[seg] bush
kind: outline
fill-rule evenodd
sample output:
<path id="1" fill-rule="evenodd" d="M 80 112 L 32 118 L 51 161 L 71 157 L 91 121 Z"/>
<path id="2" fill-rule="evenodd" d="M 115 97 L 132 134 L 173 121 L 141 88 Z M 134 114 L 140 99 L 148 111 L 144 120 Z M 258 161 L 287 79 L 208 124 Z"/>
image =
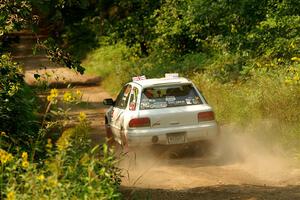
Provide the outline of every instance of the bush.
<path id="1" fill-rule="evenodd" d="M 21 69 L 19 65 L 11 60 L 10 55 L 5 54 L 0 57 L 0 126 L 0 131 L 4 132 L 8 137 L 3 137 L 0 141 L 0 147 L 7 149 L 15 150 L 18 148 L 29 150 L 37 135 L 38 127 L 37 118 L 35 114 L 37 107 L 33 93 L 30 89 L 25 83 L 23 79 L 23 74 Z"/>
<path id="2" fill-rule="evenodd" d="M 121 195 L 119 191 L 120 179 L 120 170 L 115 167 L 115 159 L 105 144 L 101 150 L 98 146 L 91 149 L 90 144 L 87 136 L 88 132 L 87 123 L 84 119 L 75 127 L 64 132 L 61 137 L 54 146 L 50 139 L 45 147 L 48 151 L 48 158 L 41 163 L 35 163 L 29 160 L 27 152 L 24 152 L 20 155 L 17 154 L 13 155 L 1 149 L 0 148 L 1 170 L 0 183 L 1 189 L 1 199 L 5 197 L 8 199 L 98 199 L 120 199 Z"/>
<path id="3" fill-rule="evenodd" d="M 88 135 L 90 128 L 89 124 L 84 113 L 80 113 L 76 120 L 73 119 L 73 127 L 66 129 L 66 125 L 70 126 L 70 118 L 68 114 L 73 104 L 78 104 L 82 95 L 80 91 L 73 92 L 69 91 L 65 91 L 61 99 L 58 90 L 52 89 L 47 97 L 48 104 L 43 118 L 42 125 L 38 131 L 38 135 L 35 139 L 30 151 L 20 150 L 16 152 L 8 151 L 0 148 L 0 158 L 1 166 L 0 185 L 1 189 L 0 198 L 15 199 L 39 199 L 43 198 L 48 199 L 120 199 L 119 187 L 120 183 L 121 171 L 115 166 L 117 161 L 112 152 L 105 144 L 101 146 L 92 147 L 91 142 Z M 44 152 L 43 157 L 35 157 L 37 151 Z M 57 139 L 54 133 L 62 131 L 62 133 Z M 2 134 L 0 140 L 5 137 L 11 136 Z"/>

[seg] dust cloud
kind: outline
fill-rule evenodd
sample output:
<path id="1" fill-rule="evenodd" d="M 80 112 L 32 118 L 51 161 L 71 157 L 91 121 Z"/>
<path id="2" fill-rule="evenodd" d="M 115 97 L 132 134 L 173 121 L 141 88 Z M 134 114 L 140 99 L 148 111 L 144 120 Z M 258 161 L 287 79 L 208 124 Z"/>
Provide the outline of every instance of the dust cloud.
<path id="1" fill-rule="evenodd" d="M 230 162 L 238 166 L 245 171 L 263 180 L 267 180 L 279 183 L 283 183 L 292 177 L 291 170 L 295 167 L 292 159 L 289 158 L 286 150 L 272 138 L 272 134 L 276 134 L 269 129 L 265 127 L 262 131 L 261 126 L 253 125 L 244 129 L 236 126 L 224 128 L 224 134 L 221 139 L 217 145 L 218 149 L 224 152 L 219 156 L 222 156 L 225 163 Z M 266 137 L 264 136 L 269 135 Z"/>
<path id="2" fill-rule="evenodd" d="M 218 141 L 212 145 L 205 147 L 205 151 L 201 150 L 192 150 L 186 147 L 174 148 L 164 148 L 159 146 L 147 147 L 139 147 L 132 149 L 123 157 L 119 167 L 124 171 L 123 176 L 122 184 L 126 186 L 142 187 L 147 188 L 164 188 L 173 189 L 192 188 L 202 186 L 229 185 L 244 185 L 242 184 L 279 186 L 290 185 L 300 185 L 300 167 L 296 165 L 285 150 L 275 141 L 274 136 L 276 131 L 270 122 L 264 122 L 243 127 L 235 125 L 222 126 L 222 135 Z"/>

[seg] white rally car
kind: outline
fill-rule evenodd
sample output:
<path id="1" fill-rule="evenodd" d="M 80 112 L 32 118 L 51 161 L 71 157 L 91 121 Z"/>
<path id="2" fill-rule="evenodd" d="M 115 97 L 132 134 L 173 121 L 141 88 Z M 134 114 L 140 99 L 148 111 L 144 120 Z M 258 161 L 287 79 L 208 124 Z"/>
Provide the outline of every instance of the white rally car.
<path id="1" fill-rule="evenodd" d="M 180 77 L 176 74 L 166 74 L 165 78 L 154 79 L 136 78 L 131 82 L 126 84 L 120 92 L 115 101 L 112 99 L 105 99 L 103 103 L 111 106 L 106 113 L 105 118 L 106 129 L 108 138 L 112 139 L 124 146 L 128 146 L 160 144 L 169 145 L 193 143 L 199 141 L 216 139 L 219 134 L 218 124 L 215 120 L 213 111 L 199 91 L 191 81 L 185 78 Z"/>

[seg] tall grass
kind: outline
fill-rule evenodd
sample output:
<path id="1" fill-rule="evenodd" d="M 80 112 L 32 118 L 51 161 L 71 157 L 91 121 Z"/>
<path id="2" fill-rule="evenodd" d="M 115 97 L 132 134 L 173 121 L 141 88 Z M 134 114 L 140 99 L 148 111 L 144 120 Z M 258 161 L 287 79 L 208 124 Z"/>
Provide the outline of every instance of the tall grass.
<path id="1" fill-rule="evenodd" d="M 232 83 L 222 84 L 218 82 L 210 80 L 202 74 L 197 74 L 192 79 L 198 86 L 214 109 L 218 121 L 222 124 L 231 124 L 233 123 L 245 128 L 252 127 L 254 136 L 268 143 L 274 143 L 279 144 L 290 152 L 293 156 L 300 160 L 300 146 L 300 87 L 297 85 L 293 85 L 282 83 L 278 80 L 265 76 L 254 77 L 250 80 L 244 83 Z"/>
<path id="2" fill-rule="evenodd" d="M 102 83 L 106 89 L 112 93 L 117 93 L 121 85 L 128 80 L 128 74 L 125 73 L 126 69 L 128 69 L 131 63 L 125 59 L 125 58 L 128 53 L 129 49 L 125 45 L 121 44 L 117 44 L 113 46 L 104 46 L 100 48 L 96 49 L 89 54 L 84 60 L 82 64 L 86 68 L 86 72 L 90 74 L 95 74 L 100 76 L 104 79 Z"/>
<path id="3" fill-rule="evenodd" d="M 278 119 L 278 120 L 291 123 L 300 121 L 299 109 L 300 107 L 300 87 L 297 85 L 281 83 L 279 79 L 274 79 L 266 75 L 264 76 L 254 77 L 250 80 L 240 83 L 230 83 L 222 84 L 216 81 L 212 81 L 202 74 L 197 74 L 192 79 L 199 87 L 202 90 L 209 101 L 215 108 L 218 115 L 218 119 L 223 122 L 227 122 L 234 121 L 241 122 L 245 120 L 267 118 Z"/>

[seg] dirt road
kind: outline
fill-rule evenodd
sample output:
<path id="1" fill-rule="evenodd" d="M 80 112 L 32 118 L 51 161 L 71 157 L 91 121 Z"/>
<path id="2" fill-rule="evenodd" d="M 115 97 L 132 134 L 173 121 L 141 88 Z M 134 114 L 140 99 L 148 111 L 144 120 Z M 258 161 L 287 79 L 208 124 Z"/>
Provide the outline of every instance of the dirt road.
<path id="1" fill-rule="evenodd" d="M 133 197 L 137 199 L 143 199 L 149 197 L 152 199 L 250 199 L 300 199 L 300 168 L 294 163 L 282 154 L 275 154 L 275 150 L 270 150 L 261 143 L 252 138 L 241 135 L 229 134 L 233 131 L 231 127 L 223 127 L 223 134 L 226 135 L 220 142 L 217 149 L 205 155 L 190 154 L 190 151 L 184 151 L 178 158 L 171 158 L 167 155 L 171 152 L 165 151 L 158 155 L 154 153 L 152 149 L 140 149 L 133 153 L 129 153 L 127 157 L 121 164 L 125 172 L 125 176 L 123 179 L 124 190 Z"/>
<path id="2" fill-rule="evenodd" d="M 152 149 L 142 148 L 136 149 L 135 153 L 130 152 L 121 159 L 120 166 L 123 170 L 122 189 L 125 199 L 170 199 L 174 200 L 179 199 L 246 199 L 250 200 L 263 199 L 300 199 L 300 169 L 277 150 L 270 150 L 263 144 L 258 142 L 253 138 L 245 137 L 244 134 L 233 134 L 232 127 L 223 127 L 222 130 L 224 136 L 219 144 L 217 149 L 211 153 L 206 155 L 191 155 L 189 151 L 183 153 L 175 158 L 169 158 L 170 152 L 165 150 L 154 153 Z M 15 45 L 15 59 L 24 64 L 25 68 L 25 79 L 30 85 L 34 84 L 33 74 L 38 72 L 44 74 L 54 74 L 49 78 L 54 86 L 60 86 L 61 93 L 65 90 L 64 86 L 70 83 L 80 90 L 84 93 L 83 101 L 86 102 L 85 106 L 77 107 L 71 114 L 76 115 L 80 112 L 85 112 L 88 118 L 92 123 L 92 129 L 91 136 L 95 143 L 99 143 L 104 142 L 105 138 L 103 116 L 106 108 L 102 104 L 103 99 L 110 96 L 101 86 L 99 77 L 86 75 L 84 76 L 79 75 L 72 71 L 49 63 L 43 54 L 35 56 L 30 56 L 30 46 L 33 42 L 31 36 L 21 36 L 20 44 Z M 23 52 L 28 52 L 25 56 Z"/>
<path id="3" fill-rule="evenodd" d="M 105 140 L 105 136 L 103 123 L 105 108 L 102 103 L 103 99 L 109 97 L 109 95 L 101 86 L 101 78 L 94 75 L 81 75 L 75 71 L 51 62 L 49 60 L 46 56 L 45 52 L 39 51 L 34 55 L 32 55 L 32 49 L 36 41 L 36 36 L 29 32 L 23 32 L 14 34 L 19 38 L 19 42 L 12 44 L 12 55 L 15 61 L 19 62 L 23 66 L 26 83 L 32 86 L 35 86 L 40 83 L 34 78 L 34 74 L 39 74 L 42 81 L 47 81 L 47 82 L 51 88 L 58 88 L 61 97 L 65 91 L 70 90 L 69 85 L 74 91 L 79 90 L 83 93 L 81 106 L 77 106 L 72 109 L 70 113 L 71 117 L 77 118 L 79 113 L 83 112 L 87 115 L 87 119 L 91 122 L 91 127 L 92 129 L 90 134 L 94 143 L 103 143 Z M 39 39 L 42 40 L 46 38 L 46 35 L 38 35 Z"/>

